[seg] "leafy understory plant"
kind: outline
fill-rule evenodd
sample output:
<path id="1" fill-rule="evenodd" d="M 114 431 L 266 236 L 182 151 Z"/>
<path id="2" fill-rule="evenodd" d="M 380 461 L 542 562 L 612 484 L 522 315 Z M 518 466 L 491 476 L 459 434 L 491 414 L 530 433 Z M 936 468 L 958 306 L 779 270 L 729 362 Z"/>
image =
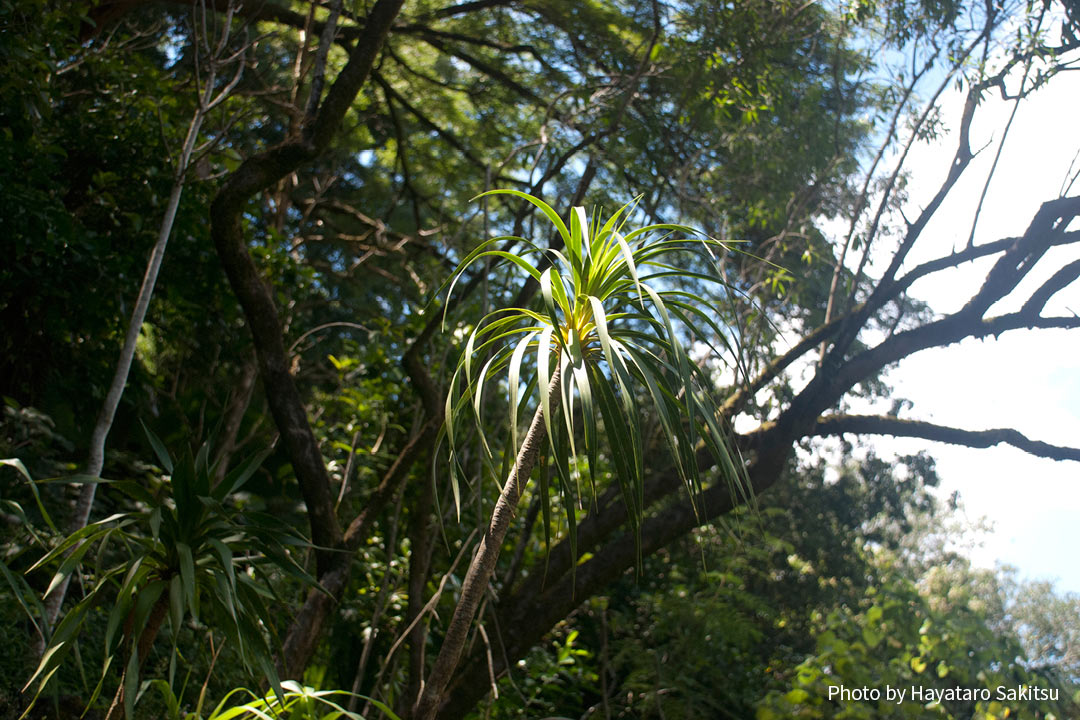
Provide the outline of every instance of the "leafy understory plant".
<path id="1" fill-rule="evenodd" d="M 271 690 L 265 694 L 258 694 L 246 688 L 236 688 L 229 692 L 210 713 L 205 720 L 325 720 L 366 720 L 364 715 L 347 710 L 339 701 L 354 698 L 366 701 L 381 712 L 385 720 L 401 720 L 388 706 L 369 697 L 340 690 L 321 690 L 290 680 L 280 682 L 280 691 Z M 179 703 L 168 684 L 158 679 L 151 684 L 158 688 L 165 700 L 167 708 L 166 720 L 204 720 L 202 715 L 198 712 L 181 713 Z M 237 696 L 250 698 L 245 702 L 232 705 Z"/>
<path id="2" fill-rule="evenodd" d="M 708 275 L 675 264 L 689 257 L 705 267 L 715 267 L 718 254 L 730 252 L 732 248 L 685 225 L 657 224 L 625 230 L 637 202 L 628 203 L 604 221 L 597 213 L 590 222 L 583 207 L 572 208 L 569 225 L 543 200 L 515 190 L 495 190 L 483 195 L 510 194 L 533 204 L 549 219 L 562 241 L 564 250 L 542 248 L 521 237 L 498 237 L 482 243 L 461 262 L 450 282 L 449 294 L 467 267 L 484 258 L 507 260 L 537 283 L 542 301 L 537 308 L 501 308 L 485 316 L 469 334 L 446 401 L 445 422 L 453 495 L 460 508 L 462 469 L 462 427 L 470 424 L 476 431 L 487 474 L 505 478 L 489 526 L 464 580 L 461 596 L 439 654 L 413 713 L 415 720 L 433 719 L 462 651 L 467 632 L 491 575 L 515 508 L 539 458 L 550 454 L 566 516 L 572 555 L 577 555 L 575 511 L 583 502 L 576 478 L 586 477 L 595 497 L 595 477 L 602 447 L 606 446 L 640 555 L 640 530 L 643 510 L 646 439 L 641 418 L 654 415 L 677 472 L 694 500 L 703 490 L 696 452 L 703 447 L 712 455 L 722 481 L 735 492 L 748 493 L 741 462 L 728 443 L 707 373 L 687 355 L 684 339 L 707 346 L 717 357 L 736 350 L 728 332 L 713 319 L 707 298 L 686 288 L 691 283 L 723 285 L 720 273 Z M 482 419 L 485 386 L 506 372 L 509 428 L 500 473 Z M 550 525 L 550 506 L 544 473 L 540 473 L 540 494 L 546 533 Z M 534 403 L 533 418 L 523 439 L 519 434 L 519 412 Z M 500 248 L 510 243 L 525 249 L 519 253 Z"/>
<path id="3" fill-rule="evenodd" d="M 245 461 L 215 486 L 215 466 L 209 462 L 210 446 L 205 443 L 194 457 L 188 451 L 176 463 L 158 438 L 147 429 L 147 435 L 169 479 L 152 489 L 132 481 L 112 481 L 90 476 L 55 479 L 59 482 L 90 482 L 105 485 L 127 497 L 135 509 L 117 513 L 90 524 L 66 537 L 27 572 L 56 565 L 46 596 L 75 572 L 83 574 L 87 593 L 65 613 L 48 640 L 47 648 L 26 687 L 37 686 L 30 708 L 77 643 L 94 606 L 109 605 L 101 674 L 86 706 L 95 704 L 112 669 L 119 669 L 120 682 L 107 714 L 107 720 L 131 716 L 140 688 L 140 670 L 166 620 L 171 626 L 174 645 L 170 658 L 169 685 L 173 682 L 178 654 L 174 644 L 186 619 L 210 618 L 238 650 L 248 671 L 267 678 L 279 698 L 284 696 L 273 665 L 267 602 L 279 602 L 270 579 L 279 573 L 309 584 L 315 582 L 289 554 L 288 546 L 307 548 L 309 543 L 283 529 L 277 518 L 239 510 L 230 503 L 230 496 L 244 485 L 270 452 L 266 450 Z M 109 552 L 120 545 L 124 553 Z"/>
<path id="4" fill-rule="evenodd" d="M 33 543 L 27 547 L 17 547 L 10 556 L 4 552 L 10 548 L 0 545 L 0 572 L 10 591 L 24 613 L 31 622 L 38 637 L 45 639 L 48 634 L 48 627 L 42 620 L 46 615 L 46 610 L 35 591 L 21 573 L 14 571 L 8 566 L 9 562 L 30 549 L 47 548 L 46 540 L 35 530 L 34 523 L 20 503 L 2 496 L 4 486 L 0 483 L 0 511 L 12 518 L 23 528 Z M 58 533 L 57 527 L 46 510 L 30 472 L 19 458 L 1 458 L 0 467 L 9 467 L 18 472 L 26 482 L 35 500 L 42 519 L 53 534 Z"/>

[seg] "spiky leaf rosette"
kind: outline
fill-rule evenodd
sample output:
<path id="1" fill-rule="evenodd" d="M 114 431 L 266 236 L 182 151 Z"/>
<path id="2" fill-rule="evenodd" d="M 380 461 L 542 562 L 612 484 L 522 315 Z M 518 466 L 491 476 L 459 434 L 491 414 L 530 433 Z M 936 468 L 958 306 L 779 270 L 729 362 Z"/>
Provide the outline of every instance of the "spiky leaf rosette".
<path id="1" fill-rule="evenodd" d="M 487 472 L 497 479 L 505 476 L 518 448 L 521 409 L 539 404 L 567 518 L 572 553 L 576 556 L 575 510 L 583 498 L 577 478 L 586 477 L 595 497 L 593 473 L 605 447 L 640 549 L 639 532 L 644 509 L 645 439 L 642 418 L 655 417 L 676 470 L 694 501 L 703 489 L 696 454 L 703 445 L 714 459 L 720 478 L 736 492 L 748 493 L 742 462 L 728 440 L 709 376 L 688 355 L 684 342 L 701 343 L 719 357 L 736 352 L 731 333 L 713 320 L 708 299 L 681 286 L 689 283 L 723 285 L 720 274 L 703 274 L 675 264 L 693 258 L 715 267 L 717 254 L 731 251 L 728 246 L 692 228 L 675 224 L 654 224 L 626 230 L 637 201 L 625 205 L 604 221 L 598 213 L 590 223 L 583 207 L 572 208 L 569 225 L 544 201 L 517 190 L 495 190 L 480 195 L 513 194 L 533 204 L 547 217 L 563 241 L 564 251 L 541 248 L 525 238 L 502 236 L 485 241 L 462 261 L 450 281 L 448 296 L 466 269 L 486 257 L 507 261 L 539 283 L 541 301 L 536 308 L 502 308 L 487 314 L 469 334 L 446 400 L 445 432 L 449 447 L 452 490 L 460 509 L 462 430 L 469 425 L 475 428 Z M 495 469 L 495 457 L 482 419 L 485 388 L 505 372 L 509 428 L 502 472 Z M 550 525 L 550 504 L 543 472 L 540 491 L 546 534 Z M 556 367 L 562 368 L 557 386 L 547 393 Z M 524 247 L 519 253 L 503 249 L 509 246 Z"/>
<path id="2" fill-rule="evenodd" d="M 160 604 L 172 627 L 173 651 L 170 655 L 169 684 L 173 682 L 178 660 L 176 640 L 189 617 L 193 623 L 208 616 L 236 648 L 247 670 L 267 679 L 279 698 L 283 691 L 273 664 L 272 619 L 269 603 L 280 603 L 272 577 L 290 577 L 309 587 L 317 584 L 295 559 L 295 550 L 307 550 L 311 544 L 282 525 L 280 518 L 239 509 L 229 498 L 243 487 L 270 453 L 267 449 L 239 465 L 215 485 L 215 466 L 210 460 L 210 444 L 204 443 L 193 458 L 189 451 L 175 461 L 160 439 L 147 428 L 147 437 L 169 479 L 153 491 L 134 481 L 114 481 L 88 476 L 62 477 L 53 481 L 98 482 L 128 497 L 136 509 L 113 514 L 69 535 L 28 570 L 57 566 L 45 596 L 73 572 L 86 572 L 88 590 L 83 598 L 65 613 L 26 687 L 38 686 L 25 716 L 79 639 L 93 608 L 111 603 L 104 640 L 104 660 L 100 678 L 86 705 L 92 706 L 108 680 L 123 671 L 125 717 L 132 717 L 140 686 L 141 646 L 146 632 L 150 644 L 157 635 L 152 610 Z M 112 543 L 122 544 L 127 550 L 120 562 L 110 562 L 106 549 Z"/>

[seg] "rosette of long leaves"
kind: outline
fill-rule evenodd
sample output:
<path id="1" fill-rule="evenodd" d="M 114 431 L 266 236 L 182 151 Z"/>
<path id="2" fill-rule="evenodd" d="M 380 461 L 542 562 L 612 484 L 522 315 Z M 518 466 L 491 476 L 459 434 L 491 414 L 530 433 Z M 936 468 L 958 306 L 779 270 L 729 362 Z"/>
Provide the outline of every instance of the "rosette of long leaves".
<path id="1" fill-rule="evenodd" d="M 499 237 L 484 242 L 464 259 L 451 279 L 449 292 L 470 264 L 491 258 L 508 261 L 538 284 L 542 301 L 536 308 L 500 308 L 481 319 L 468 336 L 446 399 L 444 430 L 449 444 L 452 487 L 459 510 L 463 427 L 474 424 L 488 474 L 504 478 L 488 524 L 462 582 L 460 596 L 424 688 L 413 709 L 414 720 L 434 720 L 467 641 L 468 631 L 492 576 L 514 512 L 537 461 L 548 455 L 557 470 L 559 490 L 566 513 L 571 554 L 577 556 L 576 513 L 583 495 L 576 478 L 586 476 L 595 493 L 594 475 L 605 446 L 628 513 L 640 565 L 646 444 L 643 417 L 655 416 L 677 471 L 695 499 L 703 490 L 696 452 L 706 447 L 733 492 L 747 492 L 742 466 L 728 444 L 707 374 L 689 356 L 683 343 L 693 341 L 717 351 L 717 345 L 730 346 L 728 334 L 711 316 L 706 298 L 685 288 L 692 283 L 719 283 L 720 274 L 708 275 L 674 263 L 691 256 L 712 264 L 715 251 L 728 252 L 726 246 L 683 225 L 655 224 L 623 232 L 635 204 L 625 205 L 605 221 L 598 215 L 590 222 L 583 207 L 572 208 L 569 225 L 544 201 L 519 191 L 499 190 L 531 202 L 548 218 L 562 239 L 564 250 L 544 249 L 520 237 Z M 509 425 L 501 472 L 497 472 L 483 417 L 485 387 L 505 371 Z M 545 472 L 539 473 L 546 544 L 550 547 L 551 508 Z M 527 432 L 519 442 L 519 409 L 535 406 Z M 518 253 L 502 248 L 523 247 Z"/>
<path id="2" fill-rule="evenodd" d="M 264 676 L 281 696 L 281 689 L 272 660 L 270 614 L 266 602 L 278 602 L 271 579 L 282 574 L 313 585 L 315 581 L 291 556 L 287 546 L 308 547 L 308 543 L 282 526 L 279 519 L 240 510 L 229 501 L 264 461 L 269 451 L 254 455 L 214 486 L 215 468 L 209 461 L 209 446 L 204 444 L 194 457 L 186 452 L 176 463 L 158 438 L 147 429 L 147 435 L 169 479 L 154 489 L 132 481 L 114 481 L 84 476 L 56 479 L 65 482 L 98 482 L 125 496 L 135 509 L 111 515 L 67 536 L 28 571 L 56 566 L 46 596 L 72 572 L 82 572 L 87 593 L 62 616 L 27 687 L 37 683 L 38 695 L 75 646 L 93 606 L 110 604 L 104 640 L 104 660 L 100 679 L 87 702 L 89 708 L 97 699 L 113 665 L 119 665 L 121 683 L 108 717 L 130 716 L 140 687 L 140 668 L 166 619 L 171 625 L 174 644 L 185 619 L 210 618 L 236 648 L 251 673 Z M 172 652 L 169 672 L 171 685 L 178 653 Z"/>
<path id="3" fill-rule="evenodd" d="M 307 686 L 291 680 L 280 682 L 280 692 L 272 690 L 261 694 L 244 687 L 232 689 L 205 718 L 205 720 L 265 720 L 272 718 L 279 720 L 366 720 L 371 717 L 345 709 L 349 699 L 353 698 L 367 702 L 380 712 L 382 720 L 401 720 L 389 706 L 370 697 L 341 690 L 325 690 Z M 159 690 L 166 707 L 166 713 L 162 720 L 204 720 L 200 707 L 193 712 L 182 713 L 180 702 L 169 685 L 162 680 L 154 680 L 151 685 Z M 237 698 L 247 698 L 244 702 L 236 703 Z"/>
<path id="4" fill-rule="evenodd" d="M 576 556 L 575 508 L 583 505 L 579 478 L 586 477 L 595 497 L 594 473 L 604 452 L 614 471 L 636 538 L 644 509 L 645 437 L 643 418 L 655 418 L 676 470 L 694 499 L 701 493 L 701 474 L 696 454 L 703 445 L 710 453 L 721 476 L 736 492 L 747 492 L 742 464 L 728 440 L 708 375 L 685 349 L 692 342 L 721 358 L 737 354 L 731 332 L 717 323 L 708 298 L 687 288 L 723 284 L 720 273 L 706 274 L 689 267 L 715 268 L 718 255 L 732 250 L 726 245 L 682 224 L 654 224 L 629 230 L 626 226 L 637 202 L 628 203 L 605 220 L 598 213 L 590 221 L 583 207 L 572 208 L 568 224 L 544 201 L 516 190 L 494 190 L 484 195 L 513 194 L 533 204 L 547 217 L 563 241 L 563 250 L 543 248 L 521 237 L 497 237 L 482 243 L 460 263 L 448 292 L 469 266 L 488 257 L 507 261 L 539 284 L 538 307 L 502 308 L 487 314 L 469 334 L 446 401 L 446 432 L 455 500 L 460 504 L 462 429 L 466 422 L 474 426 L 488 471 L 495 477 L 504 477 L 520 445 L 519 416 L 523 407 L 539 405 L 569 529 L 571 548 Z M 495 469 L 495 455 L 483 421 L 484 393 L 505 372 L 509 427 L 501 472 Z M 542 507 L 546 533 L 551 521 L 545 473 L 540 473 Z M 502 249 L 516 244 L 520 253 Z M 517 468 L 527 476 L 532 468 Z"/>

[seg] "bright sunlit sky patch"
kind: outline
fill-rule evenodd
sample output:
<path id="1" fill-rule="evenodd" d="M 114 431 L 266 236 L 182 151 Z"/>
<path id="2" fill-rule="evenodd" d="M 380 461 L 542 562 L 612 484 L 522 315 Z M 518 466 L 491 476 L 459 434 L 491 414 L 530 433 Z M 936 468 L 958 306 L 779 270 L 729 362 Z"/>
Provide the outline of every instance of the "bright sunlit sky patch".
<path id="1" fill-rule="evenodd" d="M 915 402 L 901 417 L 970 429 L 1011 427 L 1034 439 L 1074 447 L 1080 443 L 1080 331 L 1018 330 L 994 338 L 925 351 L 908 358 L 887 375 L 896 395 Z M 1080 545 L 1080 463 L 1040 459 L 1012 448 L 970 449 L 918 440 L 875 438 L 871 441 L 879 455 L 927 450 L 937 459 L 944 497 L 958 489 L 969 519 L 988 518 L 994 528 L 971 553 L 977 565 L 991 567 L 998 562 L 1014 565 L 1028 579 L 1058 579 L 1057 590 L 1080 592 L 1080 565 L 1075 554 Z M 975 240 L 976 244 L 1022 234 L 1041 203 L 1057 197 L 1080 144 L 1076 113 L 1080 108 L 1080 72 L 1063 73 L 1020 106 L 983 207 Z M 977 112 L 972 131 L 972 149 L 994 141 L 976 158 L 912 251 L 905 269 L 965 246 L 978 199 L 1012 105 L 994 95 Z M 912 150 L 907 218 L 914 219 L 936 191 L 945 176 L 956 145 L 951 134 L 932 144 L 921 144 Z M 990 264 L 982 261 L 937 274 L 913 286 L 911 293 L 940 313 L 955 311 L 978 288 Z M 1076 246 L 1051 250 L 1013 296 L 1020 298 L 1062 265 L 1080 256 Z M 1080 284 L 1074 282 L 1046 306 L 1045 315 L 1069 315 L 1080 311 Z M 947 126 L 956 130 L 963 98 L 955 91 L 943 97 L 941 105 Z M 1015 309 L 1009 304 L 997 304 L 989 314 Z M 880 253 L 894 249 L 889 240 L 881 240 Z M 871 273 L 878 276 L 885 269 L 879 264 Z M 1080 181 L 1069 194 L 1080 194 Z"/>

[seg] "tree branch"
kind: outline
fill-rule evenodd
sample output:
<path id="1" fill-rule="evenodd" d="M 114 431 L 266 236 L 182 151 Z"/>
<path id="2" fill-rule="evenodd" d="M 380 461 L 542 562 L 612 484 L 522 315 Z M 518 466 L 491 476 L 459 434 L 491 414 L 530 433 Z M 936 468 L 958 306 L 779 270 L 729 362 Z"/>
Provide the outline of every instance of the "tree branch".
<path id="1" fill-rule="evenodd" d="M 958 266 L 962 263 L 1006 251 L 1021 238 L 1010 237 L 966 248 L 965 249 L 924 263 L 914 268 L 894 282 L 892 287 L 881 294 L 883 298 L 892 299 L 907 289 L 918 279 L 942 270 Z M 1049 243 L 1049 247 L 1064 245 L 1080 241 L 1080 231 L 1061 233 Z"/>
<path id="2" fill-rule="evenodd" d="M 370 74 L 376 57 L 404 0 L 378 0 L 367 19 L 365 33 L 336 79 L 303 138 L 291 140 L 249 158 L 223 182 L 211 206 L 211 235 L 230 284 L 241 305 L 251 331 L 270 408 L 282 437 L 309 514 L 313 542 L 322 549 L 316 554 L 320 575 L 334 564 L 328 549 L 340 547 L 344 537 L 333 509 L 333 496 L 321 453 L 308 421 L 305 406 L 293 380 L 275 300 L 247 248 L 241 218 L 249 199 L 313 159 L 328 147 L 346 112 Z"/>
<path id="3" fill-rule="evenodd" d="M 487 169 L 487 165 L 477 157 L 466 147 L 462 141 L 448 131 L 436 124 L 399 93 L 383 78 L 375 72 L 372 79 L 382 88 L 388 99 L 392 99 L 417 119 L 422 126 L 435 133 L 455 149 L 472 164 L 481 169 Z M 526 183 L 514 178 L 503 176 L 497 180 L 522 186 Z"/>
<path id="4" fill-rule="evenodd" d="M 473 1 L 445 7 L 421 17 L 421 19 L 436 18 L 441 19 L 484 10 L 491 8 L 501 7 L 514 4 L 515 0 L 473 0 Z"/>
<path id="5" fill-rule="evenodd" d="M 1061 461 L 1067 460 L 1080 461 L 1080 448 L 1054 445 L 1030 439 L 1016 430 L 1004 428 L 975 431 L 943 426 L 923 421 L 909 420 L 888 416 L 830 415 L 819 418 L 811 432 L 812 436 L 827 436 L 849 434 L 868 434 L 918 438 L 974 448 L 985 448 L 1004 443 L 1036 456 Z"/>
<path id="6" fill-rule="evenodd" d="M 1053 295 L 1060 291 L 1080 277 L 1080 260 L 1076 260 L 1059 269 L 1055 274 L 1041 285 L 1029 298 L 1021 309 L 1021 314 L 1039 314 Z"/>
<path id="7" fill-rule="evenodd" d="M 1040 207 L 1024 235 L 1013 242 L 989 271 L 982 286 L 960 310 L 939 320 L 893 335 L 876 346 L 844 362 L 835 346 L 813 379 L 795 398 L 777 422 L 786 426 L 783 432 L 797 438 L 809 431 L 814 418 L 838 401 L 857 383 L 888 365 L 926 348 L 952 344 L 968 337 L 984 337 L 1019 328 L 1073 327 L 1078 318 L 1043 318 L 1030 310 L 984 319 L 985 312 L 996 302 L 1011 292 L 1052 245 L 1065 239 L 1064 227 L 1080 212 L 1080 197 L 1049 200 Z M 866 306 L 892 291 L 881 288 L 864 305 L 842 320 L 858 326 L 848 332 L 853 340 L 870 310 Z M 1062 270 L 1047 283 L 1062 282 Z"/>

